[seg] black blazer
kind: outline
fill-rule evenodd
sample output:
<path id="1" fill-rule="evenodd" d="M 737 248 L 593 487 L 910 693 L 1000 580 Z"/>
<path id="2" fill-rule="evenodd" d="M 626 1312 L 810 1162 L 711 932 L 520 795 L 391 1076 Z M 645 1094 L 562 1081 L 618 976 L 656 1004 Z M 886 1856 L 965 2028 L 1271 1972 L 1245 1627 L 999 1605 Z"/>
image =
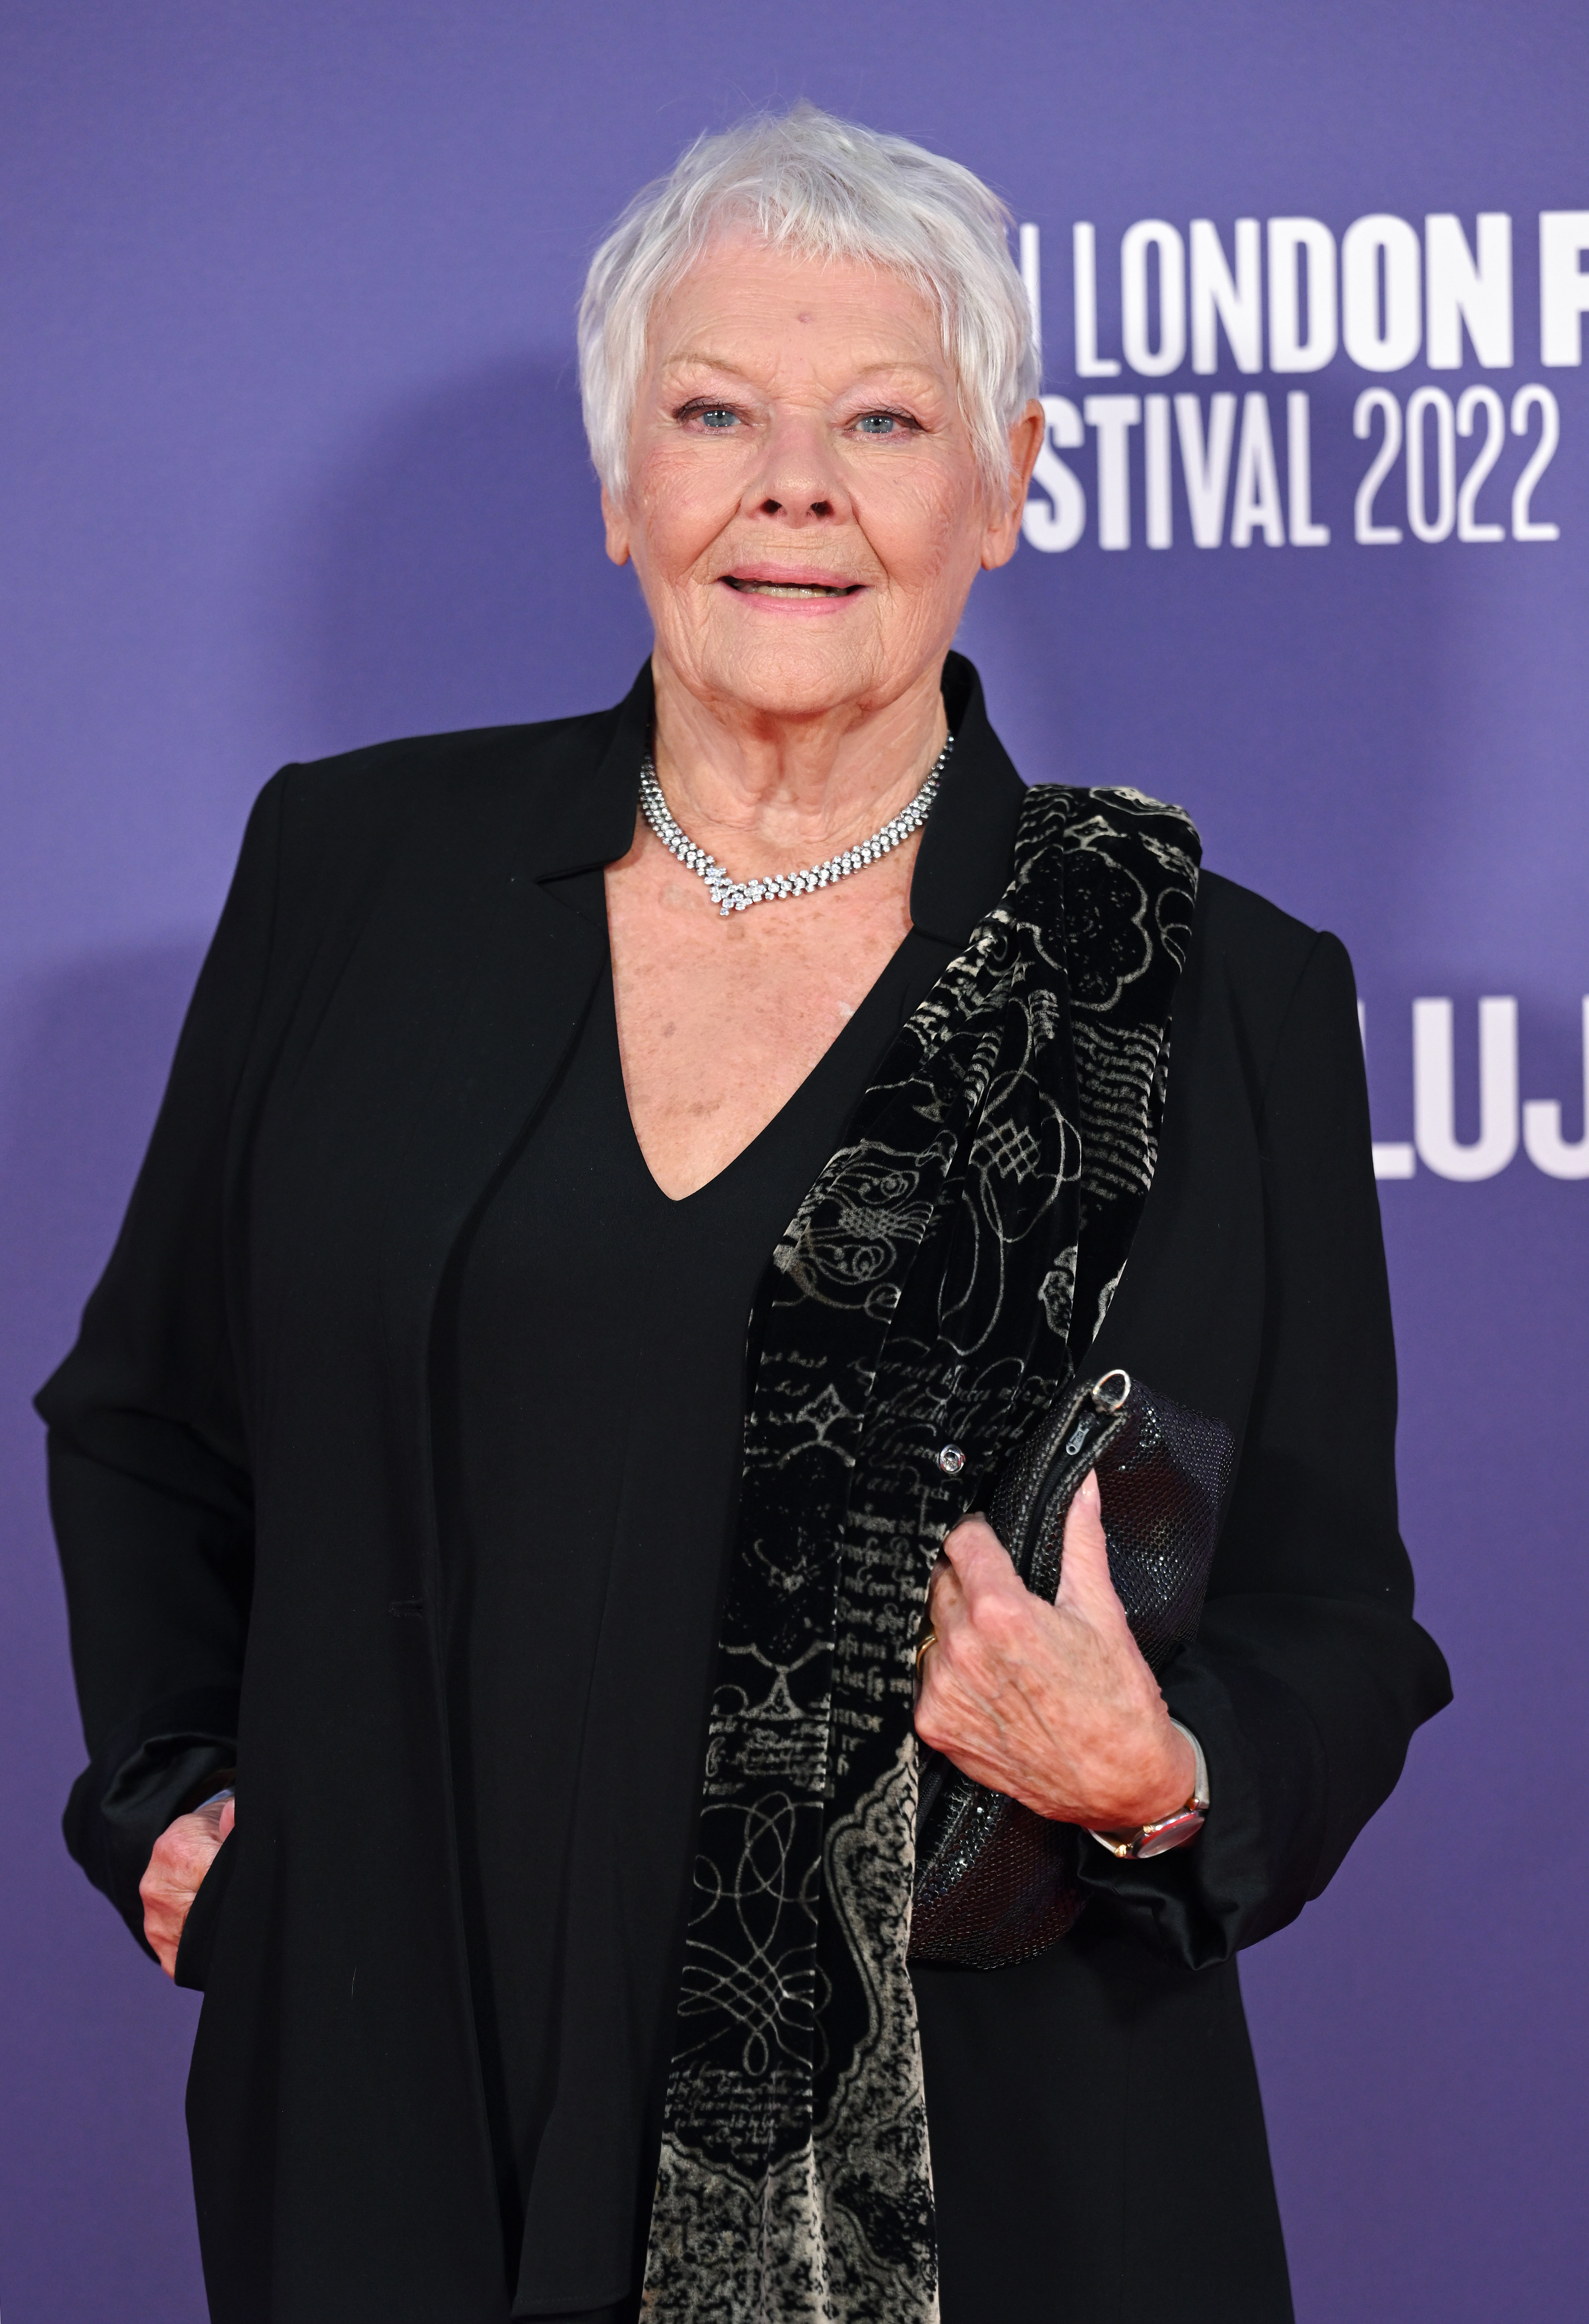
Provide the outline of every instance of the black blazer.
<path id="1" fill-rule="evenodd" d="M 222 2324 L 498 2324 L 508 2306 L 461 1924 L 434 1606 L 439 1600 L 429 1402 L 430 1328 L 438 1286 L 460 1230 L 545 1094 L 604 963 L 603 941 L 547 884 L 622 854 L 632 838 L 639 733 L 634 699 L 599 715 L 393 744 L 275 777 L 258 802 L 123 1232 L 73 1352 L 41 1395 L 90 1764 L 67 1812 L 69 1845 L 139 1932 L 136 1885 L 154 1834 L 236 1760 L 243 1812 L 190 1917 L 182 1971 L 207 1988 L 188 2099 L 211 2310 Z M 1219 1811 L 1192 1850 L 1134 1868 L 1094 1853 L 1095 1908 L 1053 1955 L 992 1978 L 918 1978 L 934 2148 L 966 2188 L 990 2166 L 979 2119 L 1039 2042 L 1063 2061 L 1048 2080 L 1052 2138 L 1028 2128 L 990 2200 L 1033 2201 L 1070 2253 L 1068 2316 L 1254 2319 L 1285 2314 L 1284 2273 L 1232 1956 L 1316 1895 L 1398 1775 L 1410 1730 L 1448 1696 L 1441 1657 L 1417 1625 L 1395 1516 L 1393 1357 L 1350 967 L 1341 946 L 1208 874 L 1175 1010 L 1163 1153 L 1129 1268 L 1097 1347 L 1169 1392 L 1233 1419 L 1244 1452 L 1201 1637 L 1165 1678 L 1170 1705 L 1205 1741 Z M 1020 2312 L 1029 2288 L 997 2282 L 950 2206 L 940 2221 L 948 2321 Z M 1014 782 L 964 664 L 957 753 Z"/>

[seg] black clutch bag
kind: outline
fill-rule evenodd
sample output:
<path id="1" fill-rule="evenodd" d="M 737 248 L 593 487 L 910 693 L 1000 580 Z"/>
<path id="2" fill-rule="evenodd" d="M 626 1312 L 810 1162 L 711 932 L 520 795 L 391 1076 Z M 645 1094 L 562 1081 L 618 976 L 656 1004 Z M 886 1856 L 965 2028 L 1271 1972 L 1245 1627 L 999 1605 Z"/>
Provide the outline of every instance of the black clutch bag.
<path id="1" fill-rule="evenodd" d="M 999 1479 L 987 1516 L 1028 1589 L 1052 1601 L 1059 1590 L 1065 1517 L 1075 1492 L 1091 1468 L 1098 1471 L 1110 1572 L 1138 1646 L 1154 1674 L 1197 1633 L 1235 1451 L 1226 1425 L 1156 1395 L 1121 1370 L 1066 1388 Z M 915 1880 L 908 1958 L 914 1961 L 983 1969 L 1007 1967 L 1045 1950 L 1070 1929 L 1085 1901 L 1075 1874 L 1085 1836 L 969 1779 L 939 1751 L 923 1749 L 919 1772 Z"/>

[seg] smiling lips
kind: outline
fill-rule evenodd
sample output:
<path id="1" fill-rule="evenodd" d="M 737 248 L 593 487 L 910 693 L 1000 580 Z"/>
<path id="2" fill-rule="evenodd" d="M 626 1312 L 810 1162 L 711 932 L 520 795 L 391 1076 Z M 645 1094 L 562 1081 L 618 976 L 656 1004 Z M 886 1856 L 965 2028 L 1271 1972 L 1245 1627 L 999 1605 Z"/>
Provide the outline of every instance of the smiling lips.
<path id="1" fill-rule="evenodd" d="M 859 594 L 865 585 L 860 583 L 835 583 L 811 576 L 776 576 L 766 575 L 730 573 L 720 577 L 737 593 L 785 600 L 834 599 L 850 597 Z"/>

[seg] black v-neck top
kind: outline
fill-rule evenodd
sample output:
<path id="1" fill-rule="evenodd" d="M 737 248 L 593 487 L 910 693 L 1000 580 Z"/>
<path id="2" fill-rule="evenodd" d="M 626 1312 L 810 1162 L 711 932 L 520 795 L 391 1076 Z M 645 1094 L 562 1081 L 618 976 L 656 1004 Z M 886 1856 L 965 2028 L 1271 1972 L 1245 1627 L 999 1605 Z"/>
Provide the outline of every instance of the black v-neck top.
<path id="1" fill-rule="evenodd" d="M 919 851 L 912 903 L 936 928 L 914 927 L 838 1038 L 775 1120 L 712 1181 L 677 1203 L 661 1194 L 635 1140 L 623 1084 L 609 968 L 558 1080 L 456 1254 L 441 1342 L 442 1502 L 449 1577 L 448 1691 L 459 1846 L 477 2030 L 518 2316 L 628 2315 L 643 2259 L 674 2018 L 710 1687 L 739 1482 L 747 1320 L 776 1241 L 833 1149 L 896 1033 L 936 982 L 959 942 L 1006 885 L 1021 787 L 1006 765 L 974 782 L 946 780 Z M 548 884 L 563 906 L 605 929 L 603 876 L 598 868 Z"/>

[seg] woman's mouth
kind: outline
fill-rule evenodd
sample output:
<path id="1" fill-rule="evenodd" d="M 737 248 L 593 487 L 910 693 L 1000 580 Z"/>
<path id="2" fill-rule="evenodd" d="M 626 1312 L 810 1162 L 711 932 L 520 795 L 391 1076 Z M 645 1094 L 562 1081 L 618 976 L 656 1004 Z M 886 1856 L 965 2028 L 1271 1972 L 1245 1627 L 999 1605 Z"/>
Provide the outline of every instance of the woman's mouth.
<path id="1" fill-rule="evenodd" d="M 808 581 L 785 581 L 730 575 L 721 576 L 735 592 L 786 599 L 804 599 L 844 597 L 857 594 L 865 585 Z"/>

